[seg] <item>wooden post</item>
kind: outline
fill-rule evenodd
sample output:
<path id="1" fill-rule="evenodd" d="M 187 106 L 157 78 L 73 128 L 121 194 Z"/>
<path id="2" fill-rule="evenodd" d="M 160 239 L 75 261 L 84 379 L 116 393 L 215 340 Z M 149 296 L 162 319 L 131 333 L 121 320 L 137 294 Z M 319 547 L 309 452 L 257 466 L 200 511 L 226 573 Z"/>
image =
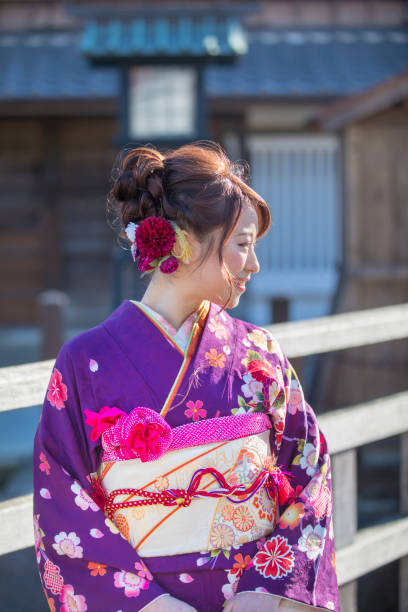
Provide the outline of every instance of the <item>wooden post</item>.
<path id="1" fill-rule="evenodd" d="M 63 343 L 63 309 L 69 302 L 69 298 L 66 293 L 54 289 L 50 289 L 41 293 L 37 296 L 37 300 L 39 313 L 39 323 L 43 333 L 42 356 L 42 360 L 55 358 Z"/>
<path id="2" fill-rule="evenodd" d="M 400 492 L 400 509 L 401 513 L 406 514 L 408 513 L 408 433 L 401 435 L 400 444 L 401 459 L 400 468 L 400 484 L 399 488 Z M 399 560 L 399 609 L 398 607 L 399 612 L 407 612 L 408 608 L 408 555 Z"/>
<path id="3" fill-rule="evenodd" d="M 357 474 L 356 449 L 353 449 L 331 455 L 333 481 L 334 523 L 334 533 L 336 550 L 345 547 L 353 542 L 357 528 Z M 341 604 L 341 609 L 347 612 L 357 612 L 357 581 L 352 581 L 339 588 Z"/>

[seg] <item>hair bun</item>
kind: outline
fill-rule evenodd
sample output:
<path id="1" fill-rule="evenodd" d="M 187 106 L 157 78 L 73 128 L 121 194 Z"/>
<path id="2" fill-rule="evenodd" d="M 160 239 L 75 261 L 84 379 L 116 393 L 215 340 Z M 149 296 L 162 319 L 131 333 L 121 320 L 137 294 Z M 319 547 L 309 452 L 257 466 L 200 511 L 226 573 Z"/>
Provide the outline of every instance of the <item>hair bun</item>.
<path id="1" fill-rule="evenodd" d="M 164 161 L 164 156 L 157 150 L 146 147 L 139 147 L 129 151 L 116 166 L 112 176 L 114 182 L 108 197 L 109 201 L 115 201 L 120 207 L 124 228 L 131 221 L 137 222 L 149 216 L 160 214 L 162 206 L 163 190 L 162 176 L 165 168 Z"/>

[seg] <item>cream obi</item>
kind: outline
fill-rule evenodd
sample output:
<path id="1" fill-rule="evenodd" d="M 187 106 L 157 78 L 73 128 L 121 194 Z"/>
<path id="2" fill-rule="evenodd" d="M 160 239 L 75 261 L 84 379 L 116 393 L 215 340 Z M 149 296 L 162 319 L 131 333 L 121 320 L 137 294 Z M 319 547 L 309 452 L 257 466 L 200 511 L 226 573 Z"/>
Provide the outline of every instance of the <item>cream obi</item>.
<path id="1" fill-rule="evenodd" d="M 144 505 L 117 509 L 114 514 L 114 522 L 121 533 L 142 557 L 161 556 L 195 552 L 204 552 L 215 549 L 236 547 L 271 533 L 278 519 L 279 508 L 277 491 L 270 498 L 262 485 L 250 499 L 236 504 L 226 498 L 200 497 L 193 498 L 189 506 Z M 143 462 L 138 458 L 113 462 L 103 461 L 96 472 L 107 496 L 116 489 L 131 488 L 157 492 L 167 489 L 187 489 L 192 476 L 197 469 L 210 467 L 216 469 L 223 474 L 229 485 L 250 484 L 255 480 L 271 456 L 269 430 L 260 433 L 222 442 L 215 442 L 167 451 L 158 460 Z M 220 488 L 213 475 L 205 474 L 200 485 L 200 490 L 212 491 Z M 139 498 L 135 495 L 120 494 L 115 496 L 115 503 Z"/>

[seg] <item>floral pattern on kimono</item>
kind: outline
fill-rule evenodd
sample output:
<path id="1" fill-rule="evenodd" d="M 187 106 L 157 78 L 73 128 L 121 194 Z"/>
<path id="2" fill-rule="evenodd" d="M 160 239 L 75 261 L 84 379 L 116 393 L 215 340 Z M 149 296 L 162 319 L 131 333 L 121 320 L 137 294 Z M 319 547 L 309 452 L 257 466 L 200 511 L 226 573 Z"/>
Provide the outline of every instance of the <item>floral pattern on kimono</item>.
<path id="1" fill-rule="evenodd" d="M 340 611 L 335 568 L 330 460 L 326 442 L 312 409 L 305 401 L 297 376 L 275 338 L 263 329 L 232 317 L 213 304 L 205 318 L 197 322 L 202 326 L 193 349 L 176 347 L 169 334 L 159 331 L 139 308 L 126 299 L 104 322 L 66 342 L 59 351 L 52 372 L 34 442 L 34 519 L 35 549 L 42 584 L 50 609 L 124 612 L 142 610 L 151 601 L 168 593 L 196 607 L 198 611 L 219 610 L 236 592 L 264 592 L 325 610 Z M 102 451 L 100 439 L 92 439 L 83 410 L 99 411 L 105 406 L 116 406 L 128 414 L 136 405 L 147 406 L 163 414 L 172 427 L 216 417 L 247 412 L 266 412 L 271 417 L 270 443 L 279 463 L 292 473 L 291 480 L 297 498 L 280 508 L 266 505 L 261 490 L 254 498 L 254 507 L 262 520 L 278 521 L 270 535 L 260 537 L 252 522 L 254 518 L 227 503 L 220 504 L 220 515 L 213 527 L 211 551 L 142 558 L 129 543 L 125 529 L 109 520 L 102 509 L 91 478 L 101 463 Z M 226 526 L 251 535 L 251 540 L 234 546 Z M 155 481 L 156 490 L 163 490 L 168 485 L 164 476 Z"/>

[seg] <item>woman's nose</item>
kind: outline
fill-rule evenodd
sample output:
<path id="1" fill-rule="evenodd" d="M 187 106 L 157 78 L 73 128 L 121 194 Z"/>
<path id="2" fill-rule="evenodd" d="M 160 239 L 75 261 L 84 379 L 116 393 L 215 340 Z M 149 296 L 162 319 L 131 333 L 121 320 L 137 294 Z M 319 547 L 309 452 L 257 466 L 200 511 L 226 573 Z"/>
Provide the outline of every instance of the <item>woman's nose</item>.
<path id="1" fill-rule="evenodd" d="M 259 272 L 260 268 L 259 262 L 256 255 L 255 250 L 254 252 L 253 247 L 248 255 L 246 269 L 252 273 L 256 273 Z"/>

